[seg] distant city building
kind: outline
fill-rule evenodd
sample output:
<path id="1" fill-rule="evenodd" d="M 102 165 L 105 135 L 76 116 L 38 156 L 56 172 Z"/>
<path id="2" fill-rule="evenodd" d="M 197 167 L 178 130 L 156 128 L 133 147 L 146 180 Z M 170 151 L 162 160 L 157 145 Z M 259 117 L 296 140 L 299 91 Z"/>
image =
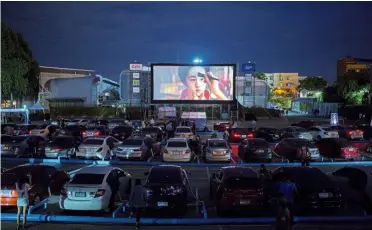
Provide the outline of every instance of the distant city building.
<path id="1" fill-rule="evenodd" d="M 353 78 L 362 79 L 368 80 L 368 69 L 371 64 L 372 66 L 372 59 L 357 58 L 351 57 L 346 57 L 339 59 L 337 62 L 337 80 L 339 80 L 346 77 L 348 80 L 352 80 Z"/>
<path id="2" fill-rule="evenodd" d="M 250 107 L 254 106 L 267 108 L 268 104 L 268 96 L 270 89 L 267 83 L 263 80 L 255 79 L 250 76 L 246 76 L 242 73 L 238 73 L 238 75 L 235 79 L 235 95 L 237 100 L 242 106 L 246 107 Z"/>
<path id="3" fill-rule="evenodd" d="M 267 83 L 271 90 L 279 90 L 281 89 L 290 91 L 294 93 L 297 93 L 299 84 L 299 74 L 297 73 L 265 73 L 266 79 L 266 83 Z"/>
<path id="4" fill-rule="evenodd" d="M 120 98 L 125 104 L 142 106 L 149 105 L 151 101 L 151 95 L 152 91 L 151 82 L 151 72 L 149 67 L 144 66 L 140 68 L 143 70 L 123 70 L 120 75 L 119 83 L 120 87 Z"/>

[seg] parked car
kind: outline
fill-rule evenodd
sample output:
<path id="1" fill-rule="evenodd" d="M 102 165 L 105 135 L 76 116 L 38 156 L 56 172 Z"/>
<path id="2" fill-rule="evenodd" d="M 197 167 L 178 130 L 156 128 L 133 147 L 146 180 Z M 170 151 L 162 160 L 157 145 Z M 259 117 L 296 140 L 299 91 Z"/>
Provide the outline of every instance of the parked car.
<path id="1" fill-rule="evenodd" d="M 302 128 L 307 129 L 309 128 L 317 125 L 317 123 L 313 121 L 307 120 L 309 121 L 301 121 L 298 123 L 294 123 L 290 125 L 293 126 L 297 126 Z"/>
<path id="2" fill-rule="evenodd" d="M 83 139 L 83 134 L 86 130 L 86 127 L 81 125 L 70 125 L 63 128 L 58 131 L 57 130 L 56 136 L 72 136 Z"/>
<path id="3" fill-rule="evenodd" d="M 252 128 L 232 128 L 228 130 L 229 134 L 229 135 L 228 139 L 230 143 L 239 143 L 243 140 L 247 138 L 254 138 L 254 132 Z"/>
<path id="4" fill-rule="evenodd" d="M 117 159 L 133 159 L 146 160 L 153 156 L 154 154 L 154 148 L 156 148 L 155 143 L 151 138 L 130 138 L 132 139 L 127 139 L 123 141 L 114 148 L 113 152 Z"/>
<path id="5" fill-rule="evenodd" d="M 115 147 L 117 145 L 121 143 L 121 142 L 113 137 L 109 136 L 108 137 L 102 136 L 98 136 L 100 137 L 90 137 L 84 140 L 79 146 L 76 152 L 76 157 L 80 159 L 86 158 L 91 159 L 108 159 L 114 156 L 113 151 L 112 151 Z"/>
<path id="6" fill-rule="evenodd" d="M 208 139 L 203 147 L 203 158 L 204 162 L 209 162 L 213 161 L 222 162 L 230 162 L 232 157 L 232 151 L 228 142 L 224 139 L 221 139 L 216 138 L 212 139 Z"/>
<path id="7" fill-rule="evenodd" d="M 47 143 L 45 149 L 45 156 L 48 158 L 59 158 L 57 157 L 64 158 L 70 158 L 74 156 L 75 156 L 75 154 L 76 150 L 81 142 L 81 139 L 77 137 L 71 136 L 58 136 L 60 137 L 56 137 L 52 140 Z"/>
<path id="8" fill-rule="evenodd" d="M 163 132 L 161 128 L 159 127 L 146 127 L 141 130 L 141 132 L 145 135 L 150 135 L 153 139 L 155 141 L 161 141 L 163 137 Z"/>
<path id="9" fill-rule="evenodd" d="M 190 127 L 184 126 L 180 126 L 176 128 L 174 135 L 175 137 L 179 137 L 188 139 L 195 140 L 196 138 L 195 134 L 193 133 Z"/>
<path id="10" fill-rule="evenodd" d="M 67 127 L 68 126 L 73 125 L 81 125 L 83 126 L 89 123 L 89 120 L 85 119 L 72 119 L 74 120 L 70 120 L 66 122 Z"/>
<path id="11" fill-rule="evenodd" d="M 290 161 L 301 160 L 302 158 L 301 152 L 301 148 L 306 145 L 307 150 L 310 154 L 311 158 L 311 160 L 315 160 L 319 158 L 320 158 L 320 153 L 318 148 L 312 143 L 308 140 L 299 138 L 285 138 L 274 147 L 274 150 L 277 155 Z"/>
<path id="12" fill-rule="evenodd" d="M 328 127 L 318 126 L 312 126 L 314 127 L 310 127 L 308 130 L 312 136 L 313 138 L 313 140 L 320 141 L 321 139 L 328 138 L 339 138 L 339 136 L 338 132 Z"/>
<path id="13" fill-rule="evenodd" d="M 93 127 L 90 127 L 85 129 L 82 133 L 83 138 L 89 137 L 100 136 L 104 136 L 106 135 L 106 131 L 104 127 L 102 126 L 97 126 Z"/>
<path id="14" fill-rule="evenodd" d="M 358 139 L 359 140 L 363 139 L 364 136 L 362 135 L 364 134 L 363 130 L 361 130 L 355 127 L 346 125 L 335 125 L 329 127 L 333 130 L 336 130 L 341 138 L 349 139 L 354 140 Z"/>
<path id="15" fill-rule="evenodd" d="M 264 139 L 269 142 L 274 142 L 279 140 L 281 136 L 282 133 L 281 130 L 278 129 L 273 127 L 260 127 L 254 131 L 254 137 L 256 138 L 260 138 Z"/>
<path id="16" fill-rule="evenodd" d="M 146 199 L 147 203 L 147 209 L 154 210 L 163 210 L 186 211 L 188 202 L 188 189 L 190 188 L 188 176 L 189 174 L 183 168 L 179 166 L 169 165 L 160 165 L 158 166 L 153 166 L 149 172 L 145 172 L 145 176 L 147 176 L 144 186 L 147 190 L 147 195 Z"/>
<path id="17" fill-rule="evenodd" d="M 1 174 L 1 189 L 0 202 L 1 206 L 17 206 L 17 198 L 18 196 L 15 185 L 19 178 L 24 177 L 28 174 L 30 174 L 32 183 L 29 192 L 29 200 L 31 205 L 37 204 L 43 200 L 51 195 L 59 195 L 61 190 L 66 182 L 70 179 L 66 172 L 59 170 L 54 166 L 39 164 L 27 164 L 25 165 L 17 166 L 13 168 L 6 171 L 6 173 Z"/>
<path id="18" fill-rule="evenodd" d="M 295 204 L 300 212 L 302 211 L 306 211 L 310 209 L 329 209 L 340 208 L 343 202 L 342 195 L 339 188 L 334 185 L 329 177 L 320 170 L 321 169 L 310 167 L 280 167 L 272 172 L 272 177 L 274 184 L 274 186 L 279 184 L 275 182 L 281 182 L 285 177 L 292 181 L 296 184 L 298 192 L 298 196 L 295 200 Z"/>
<path id="19" fill-rule="evenodd" d="M 222 132 L 227 130 L 231 128 L 233 126 L 228 122 L 218 122 L 213 124 L 213 129 L 216 131 Z"/>
<path id="20" fill-rule="evenodd" d="M 238 148 L 238 155 L 241 160 L 245 162 L 263 161 L 270 162 L 272 161 L 272 151 L 269 144 L 266 140 L 258 138 L 254 138 L 250 139 L 246 139 L 242 141 Z"/>
<path id="21" fill-rule="evenodd" d="M 113 120 L 109 120 L 108 127 L 109 130 L 111 130 L 116 127 L 119 126 L 124 126 L 125 124 L 125 120 L 123 119 L 111 119 Z"/>
<path id="22" fill-rule="evenodd" d="M 359 125 L 355 127 L 359 128 L 358 129 L 363 131 L 364 138 L 367 139 L 372 139 L 372 126 L 368 125 Z"/>
<path id="23" fill-rule="evenodd" d="M 108 166 L 95 166 L 83 168 L 76 173 L 72 180 L 67 183 L 66 186 L 62 189 L 60 198 L 59 205 L 62 210 L 81 210 L 85 211 L 90 210 L 107 210 L 114 211 L 115 207 L 114 201 L 118 201 L 123 202 L 131 192 L 132 179 L 131 175 L 119 168 Z"/>
<path id="24" fill-rule="evenodd" d="M 248 209 L 255 210 L 264 208 L 266 202 L 263 185 L 257 173 L 252 168 L 237 166 L 229 166 L 227 167 L 223 167 L 213 173 L 210 179 L 209 192 L 210 199 L 214 201 L 216 207 L 217 215 L 222 216 L 233 211 L 240 211 L 243 209 Z"/>
<path id="25" fill-rule="evenodd" d="M 360 158 L 360 153 L 358 148 L 353 146 L 351 142 L 349 140 L 342 138 L 330 138 L 328 139 L 324 139 L 318 142 L 317 145 L 322 156 L 333 159 L 338 158 L 343 158 L 349 160 L 355 160 Z"/>
<path id="26" fill-rule="evenodd" d="M 131 136 L 133 133 L 133 128 L 132 126 L 124 125 L 120 125 L 115 127 L 111 130 L 110 135 L 112 136 L 119 140 L 123 141 L 124 140 Z"/>
<path id="27" fill-rule="evenodd" d="M 46 138 L 47 136 L 51 136 L 55 134 L 59 128 L 58 126 L 54 125 L 46 124 L 41 125 L 37 126 L 28 133 L 31 135 L 38 135 L 42 136 Z"/>
<path id="28" fill-rule="evenodd" d="M 21 124 L 23 125 L 18 125 L 14 127 L 14 135 L 26 135 L 31 133 L 31 130 L 35 129 L 38 125 L 28 124 Z"/>
<path id="29" fill-rule="evenodd" d="M 291 126 L 284 128 L 282 131 L 281 139 L 286 138 L 300 138 L 305 139 L 311 141 L 313 140 L 313 137 L 311 133 L 307 130 L 305 128 L 293 126 Z"/>
<path id="30" fill-rule="evenodd" d="M 164 162 L 188 162 L 192 161 L 194 157 L 188 142 L 186 138 L 170 138 L 167 143 L 163 150 L 163 152 L 162 157 Z"/>
<path id="31" fill-rule="evenodd" d="M 18 146 L 19 148 L 19 141 L 14 141 L 16 140 L 12 137 L 14 136 L 6 135 L 1 135 L 1 152 L 0 152 L 2 157 L 7 156 L 16 156 L 15 154 L 15 150 Z"/>
<path id="32" fill-rule="evenodd" d="M 45 155 L 45 148 L 47 140 L 43 137 L 38 135 L 24 135 L 20 136 L 16 136 L 12 138 L 12 142 L 10 143 L 9 144 L 9 148 L 14 149 L 14 154 L 19 157 L 44 157 Z"/>

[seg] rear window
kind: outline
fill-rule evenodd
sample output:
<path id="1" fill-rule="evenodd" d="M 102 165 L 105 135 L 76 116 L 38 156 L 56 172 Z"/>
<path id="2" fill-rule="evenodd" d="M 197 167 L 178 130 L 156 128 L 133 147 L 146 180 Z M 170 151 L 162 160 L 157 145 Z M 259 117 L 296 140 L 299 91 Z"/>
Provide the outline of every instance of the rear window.
<path id="1" fill-rule="evenodd" d="M 169 143 L 168 141 L 167 147 L 178 147 L 183 148 L 187 147 L 187 143 L 183 141 L 170 141 Z"/>
<path id="2" fill-rule="evenodd" d="M 224 182 L 225 187 L 233 189 L 239 189 L 252 188 L 256 188 L 261 186 L 260 180 L 258 178 L 250 177 L 230 177 L 232 178 L 227 178 Z"/>
<path id="3" fill-rule="evenodd" d="M 56 145 L 67 146 L 71 146 L 73 142 L 73 139 L 71 138 L 56 138 L 49 143 L 52 145 Z"/>
<path id="4" fill-rule="evenodd" d="M 89 145 L 102 145 L 104 140 L 100 139 L 89 139 L 85 140 L 82 144 Z"/>
<path id="5" fill-rule="evenodd" d="M 176 132 L 179 133 L 191 133 L 191 129 L 189 128 L 176 128 Z"/>
<path id="6" fill-rule="evenodd" d="M 250 146 L 261 147 L 268 147 L 268 143 L 266 141 L 262 140 L 248 140 L 248 142 Z"/>
<path id="7" fill-rule="evenodd" d="M 151 127 L 145 127 L 147 128 L 143 128 L 142 131 L 142 132 L 147 133 L 155 133 L 159 131 L 159 128 Z"/>
<path id="8" fill-rule="evenodd" d="M 324 185 L 328 186 L 332 184 L 330 179 L 323 173 L 319 171 L 313 171 L 303 172 L 297 171 L 299 172 L 293 173 L 294 174 L 290 175 L 290 178 L 293 178 L 296 182 L 296 183 L 308 185 Z"/>
<path id="9" fill-rule="evenodd" d="M 142 142 L 144 141 L 140 140 L 124 140 L 121 145 L 128 146 L 138 146 L 142 145 Z"/>
<path id="10" fill-rule="evenodd" d="M 76 174 L 72 179 L 70 182 L 70 184 L 84 184 L 88 185 L 97 184 L 102 184 L 105 174 L 86 174 L 82 173 L 80 174 Z"/>
<path id="11" fill-rule="evenodd" d="M 115 127 L 112 131 L 113 132 L 120 132 L 131 133 L 133 130 L 134 129 L 130 126 L 119 126 Z"/>
<path id="12" fill-rule="evenodd" d="M 225 141 L 209 141 L 209 147 L 227 147 L 227 145 Z"/>
<path id="13" fill-rule="evenodd" d="M 15 182 L 16 183 L 18 178 L 15 174 L 11 174 L 5 173 L 6 174 L 1 174 L 1 185 L 6 186 L 15 186 Z"/>
<path id="14" fill-rule="evenodd" d="M 148 183 L 152 183 L 171 184 L 175 184 L 182 183 L 182 180 L 180 171 L 173 170 L 159 169 L 152 169 L 149 175 L 148 179 Z"/>

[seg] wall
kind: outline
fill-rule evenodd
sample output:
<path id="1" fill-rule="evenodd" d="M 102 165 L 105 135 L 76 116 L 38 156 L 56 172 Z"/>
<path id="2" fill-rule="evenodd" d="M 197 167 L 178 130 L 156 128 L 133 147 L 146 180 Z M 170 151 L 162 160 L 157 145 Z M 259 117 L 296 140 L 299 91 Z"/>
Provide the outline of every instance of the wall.
<path id="1" fill-rule="evenodd" d="M 259 107 L 266 107 L 267 105 L 267 98 L 269 90 L 269 88 L 267 84 L 264 80 L 260 80 L 256 79 L 253 86 L 252 85 L 252 81 L 247 78 L 243 76 L 240 76 L 235 78 L 235 94 L 237 99 L 239 103 L 245 107 L 252 107 L 254 104 Z M 255 96 L 252 96 L 254 92 Z M 246 85 L 249 84 L 249 86 Z"/>
<path id="2" fill-rule="evenodd" d="M 120 88 L 120 96 L 122 100 L 126 101 L 127 104 L 137 105 L 140 106 L 141 102 L 141 92 L 134 92 L 133 88 L 136 87 L 140 89 L 140 90 L 143 89 L 143 95 L 146 104 L 150 104 L 151 92 L 151 72 L 147 71 L 132 71 L 126 70 L 121 73 L 119 82 Z M 133 74 L 135 73 L 139 73 L 139 78 L 133 78 Z M 139 85 L 135 84 L 139 83 Z"/>

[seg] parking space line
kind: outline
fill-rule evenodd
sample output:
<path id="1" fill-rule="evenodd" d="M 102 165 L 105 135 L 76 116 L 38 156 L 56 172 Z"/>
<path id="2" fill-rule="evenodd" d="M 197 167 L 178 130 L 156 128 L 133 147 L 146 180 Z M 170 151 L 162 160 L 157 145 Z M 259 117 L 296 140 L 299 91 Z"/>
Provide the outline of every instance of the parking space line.
<path id="1" fill-rule="evenodd" d="M 86 166 L 70 171 L 66 173 L 70 176 L 73 176 L 71 175 L 75 174 L 79 171 L 84 168 L 86 168 L 91 167 L 96 165 L 93 164 L 91 165 Z"/>

